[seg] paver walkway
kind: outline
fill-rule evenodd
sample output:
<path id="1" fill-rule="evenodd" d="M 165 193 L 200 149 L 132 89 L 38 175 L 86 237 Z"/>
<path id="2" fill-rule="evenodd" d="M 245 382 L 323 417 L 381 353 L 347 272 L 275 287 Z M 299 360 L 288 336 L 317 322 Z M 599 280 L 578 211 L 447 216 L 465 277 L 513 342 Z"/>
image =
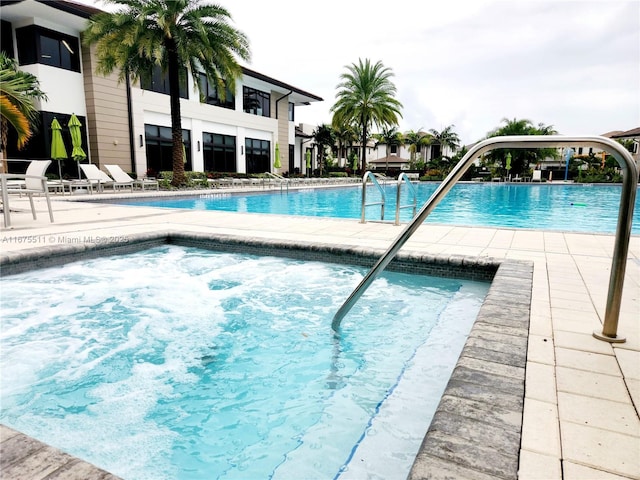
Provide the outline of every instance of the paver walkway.
<path id="1" fill-rule="evenodd" d="M 524 479 L 640 479 L 640 261 L 640 236 L 631 238 L 618 332 L 628 340 L 621 344 L 610 344 L 594 339 L 591 332 L 602 329 L 613 247 L 613 235 L 567 233 L 524 230 L 429 225 L 420 227 L 403 249 L 419 252 L 530 260 L 534 263 L 534 270 L 519 478 Z M 377 223 L 361 224 L 357 221 L 217 212 L 162 210 L 149 208 L 61 201 L 54 197 L 55 224 L 48 223 L 45 203 L 37 201 L 39 217 L 35 222 L 28 212 L 28 203 L 12 199 L 12 206 L 25 209 L 28 213 L 12 214 L 13 229 L 0 231 L 1 252 L 9 252 L 71 243 L 100 242 L 108 238 L 125 240 L 131 234 L 166 230 L 213 233 L 267 239 L 284 239 L 385 249 L 400 231 L 401 227 Z"/>

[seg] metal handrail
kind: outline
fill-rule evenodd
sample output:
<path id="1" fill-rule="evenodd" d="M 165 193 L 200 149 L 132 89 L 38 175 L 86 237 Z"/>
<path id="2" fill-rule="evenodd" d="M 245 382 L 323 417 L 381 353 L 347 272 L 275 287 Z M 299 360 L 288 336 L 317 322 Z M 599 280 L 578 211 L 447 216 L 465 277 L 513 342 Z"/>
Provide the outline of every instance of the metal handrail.
<path id="1" fill-rule="evenodd" d="M 283 183 L 286 184 L 286 189 L 288 193 L 289 185 L 289 180 L 282 176 L 281 175 L 270 172 L 265 172 L 265 175 L 270 178 L 272 178 L 278 180 L 280 184 L 280 189 L 282 193 L 282 187 Z M 263 190 L 264 188 L 264 179 L 263 181 Z"/>
<path id="2" fill-rule="evenodd" d="M 366 223 L 365 216 L 366 212 L 365 211 L 366 207 L 368 206 L 381 205 L 381 220 L 384 220 L 384 209 L 386 201 L 385 193 L 383 188 L 381 187 L 376 178 L 376 174 L 375 174 L 370 171 L 366 171 L 363 176 L 362 183 L 362 195 L 361 218 L 361 223 Z M 377 187 L 381 195 L 382 200 L 379 202 L 374 202 L 367 204 L 366 200 L 367 180 L 370 178 L 373 184 Z"/>
<path id="3" fill-rule="evenodd" d="M 504 136 L 491 138 L 475 144 L 453 169 L 434 192 L 421 209 L 417 216 L 408 224 L 378 261 L 369 271 L 360 283 L 343 304 L 333 318 L 332 328 L 337 331 L 343 318 L 381 271 L 388 265 L 395 255 L 465 172 L 476 158 L 491 150 L 501 148 L 555 148 L 577 146 L 599 148 L 613 156 L 621 167 L 623 175 L 623 181 L 607 299 L 603 328 L 602 332 L 593 331 L 594 338 L 610 342 L 624 342 L 625 338 L 617 336 L 617 330 L 631 229 L 634 205 L 638 180 L 638 171 L 633 159 L 627 150 L 615 141 L 599 136 Z"/>
<path id="4" fill-rule="evenodd" d="M 400 225 L 400 210 L 406 208 L 413 208 L 412 217 L 415 217 L 416 213 L 417 205 L 417 193 L 414 186 L 411 182 L 409 178 L 406 173 L 403 172 L 398 176 L 397 183 L 396 212 L 395 217 L 395 225 Z M 409 194 L 413 194 L 413 200 L 411 204 L 401 205 L 401 192 L 403 181 L 409 186 Z"/>

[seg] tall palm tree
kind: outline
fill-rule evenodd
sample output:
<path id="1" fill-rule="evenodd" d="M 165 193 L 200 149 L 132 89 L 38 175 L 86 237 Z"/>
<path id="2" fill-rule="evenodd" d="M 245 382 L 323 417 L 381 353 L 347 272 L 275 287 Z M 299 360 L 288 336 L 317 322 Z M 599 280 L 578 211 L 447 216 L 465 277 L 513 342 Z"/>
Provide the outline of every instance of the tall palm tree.
<path id="1" fill-rule="evenodd" d="M 358 64 L 353 64 L 346 67 L 348 71 L 340 76 L 342 80 L 337 87 L 336 102 L 331 108 L 333 115 L 333 124 L 357 122 L 361 130 L 361 169 L 366 171 L 366 148 L 370 135 L 370 131 L 374 125 L 380 128 L 398 124 L 398 119 L 402 105 L 395 97 L 397 90 L 391 79 L 393 72 L 379 61 L 374 66 L 369 59 L 363 60 L 359 59 Z"/>
<path id="2" fill-rule="evenodd" d="M 250 57 L 248 37 L 228 23 L 231 19 L 229 12 L 222 6 L 202 3 L 198 0 L 104 0 L 108 3 L 120 5 L 121 9 L 112 13 L 103 12 L 92 17 L 84 34 L 84 41 L 88 46 L 95 43 L 98 60 L 97 73 L 108 75 L 118 68 L 120 82 L 128 76 L 134 81 L 150 78 L 154 67 L 158 66 L 168 73 L 170 96 L 172 142 L 173 186 L 180 186 L 185 180 L 179 88 L 182 72 L 187 68 L 195 79 L 199 78 L 200 72 L 204 72 L 209 83 L 216 86 L 222 96 L 227 88 L 234 92 L 235 80 L 243 74 L 235 56 L 247 61 Z M 197 88 L 203 93 L 201 83 L 196 81 Z"/>
<path id="3" fill-rule="evenodd" d="M 0 52 L 0 146 L 2 150 L 2 159 L 3 171 L 7 173 L 6 151 L 8 140 L 9 124 L 13 127 L 17 134 L 17 148 L 22 149 L 31 137 L 36 124 L 38 111 L 33 103 L 37 100 L 43 100 L 47 98 L 45 93 L 40 90 L 38 78 L 29 73 L 19 70 L 16 60 L 6 56 L 4 52 Z"/>
<path id="4" fill-rule="evenodd" d="M 523 174 L 528 170 L 531 163 L 537 163 L 546 158 L 558 158 L 559 154 L 556 148 L 547 148 L 545 149 L 498 149 L 490 151 L 486 156 L 489 163 L 500 163 L 505 169 L 507 155 L 511 153 L 511 172 L 514 174 Z M 529 119 L 512 119 L 502 118 L 504 125 L 495 129 L 487 134 L 487 138 L 499 136 L 532 135 L 553 135 L 558 133 L 552 125 L 546 126 L 540 122 L 536 127 Z"/>

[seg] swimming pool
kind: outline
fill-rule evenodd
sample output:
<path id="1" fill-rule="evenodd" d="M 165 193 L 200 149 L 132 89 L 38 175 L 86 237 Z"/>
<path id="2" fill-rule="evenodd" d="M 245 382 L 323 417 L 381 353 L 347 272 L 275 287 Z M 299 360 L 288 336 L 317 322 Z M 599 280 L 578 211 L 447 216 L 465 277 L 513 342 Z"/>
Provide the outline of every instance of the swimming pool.
<path id="1" fill-rule="evenodd" d="M 345 321 L 339 340 L 330 331 L 331 317 L 346 293 L 361 279 L 364 268 L 203 251 L 166 245 L 137 254 L 73 263 L 63 267 L 3 278 L 2 369 L 2 421 L 127 478 L 293 478 L 287 472 L 296 472 L 297 478 L 333 478 L 357 470 L 349 462 L 360 449 L 375 452 L 380 466 L 400 473 L 411 464 L 429 421 L 424 408 L 394 397 L 397 391 L 413 386 L 427 405 L 437 403 L 488 286 L 482 283 L 391 273 L 376 281 Z M 432 374 L 424 385 L 404 382 L 415 369 L 428 365 Z"/>
<path id="2" fill-rule="evenodd" d="M 612 186 L 579 184 L 568 185 L 534 184 L 456 184 L 425 222 L 469 226 L 526 228 L 575 232 L 590 232 L 615 233 L 621 190 L 619 185 Z M 220 210 L 237 212 L 348 218 L 361 219 L 361 187 L 343 188 L 290 190 L 286 192 L 236 194 L 221 192 L 208 193 L 186 198 L 146 198 L 113 200 L 118 204 L 205 210 Z M 386 185 L 385 221 L 393 221 L 395 217 L 396 185 Z M 439 185 L 434 183 L 418 183 L 416 187 L 418 195 L 418 209 Z M 632 234 L 640 234 L 640 198 L 636 197 L 632 230 Z M 380 220 L 380 207 L 367 207 L 366 219 L 371 220 Z M 376 189 L 369 186 L 366 201 L 374 202 L 379 195 Z M 400 221 L 409 222 L 411 217 L 411 209 L 402 209 Z M 401 201 L 401 206 L 409 203 L 406 186 Z"/>

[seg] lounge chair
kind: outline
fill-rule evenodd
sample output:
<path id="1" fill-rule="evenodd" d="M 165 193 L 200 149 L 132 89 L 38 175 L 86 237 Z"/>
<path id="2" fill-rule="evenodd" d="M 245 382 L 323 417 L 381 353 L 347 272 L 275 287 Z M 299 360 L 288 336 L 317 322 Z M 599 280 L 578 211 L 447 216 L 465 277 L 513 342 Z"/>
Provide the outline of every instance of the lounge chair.
<path id="1" fill-rule="evenodd" d="M 2 203 L 5 227 L 10 227 L 10 218 L 9 195 L 27 195 L 29 199 L 33 218 L 35 220 L 37 219 L 35 207 L 33 201 L 33 195 L 37 194 L 45 196 L 49 213 L 51 224 L 54 220 L 45 173 L 51 162 L 49 159 L 44 161 L 31 161 L 28 167 L 25 174 L 3 174 L 0 188 L 2 192 Z M 14 183 L 10 183 L 16 180 L 20 180 L 25 182 Z"/>
<path id="2" fill-rule="evenodd" d="M 542 171 L 540 170 L 533 170 L 531 182 L 541 182 L 541 175 Z"/>
<path id="3" fill-rule="evenodd" d="M 134 185 L 140 186 L 143 191 L 145 186 L 150 187 L 155 187 L 156 190 L 159 190 L 159 184 L 157 180 L 153 179 L 146 178 L 140 179 L 134 179 L 127 173 L 118 165 L 106 165 L 105 163 L 105 167 L 113 179 L 117 182 L 125 183 L 129 182 L 133 182 L 133 186 Z"/>
<path id="4" fill-rule="evenodd" d="M 130 188 L 133 192 L 133 181 L 131 178 L 129 181 L 123 182 L 116 181 L 110 177 L 104 172 L 99 169 L 95 164 L 81 164 L 79 165 L 86 177 L 92 184 L 96 184 L 98 192 L 102 192 L 105 186 L 113 186 L 114 191 L 120 188 Z"/>

